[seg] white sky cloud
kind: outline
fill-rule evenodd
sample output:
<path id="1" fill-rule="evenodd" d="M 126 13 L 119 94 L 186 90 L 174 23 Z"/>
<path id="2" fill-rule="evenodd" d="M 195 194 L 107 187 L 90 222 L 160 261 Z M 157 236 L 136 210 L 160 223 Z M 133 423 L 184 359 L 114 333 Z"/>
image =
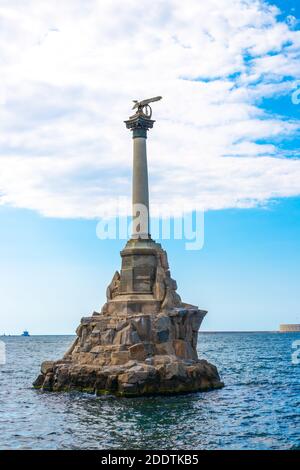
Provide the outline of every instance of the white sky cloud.
<path id="1" fill-rule="evenodd" d="M 300 121 L 265 112 L 260 106 L 261 99 L 290 94 L 300 80 L 300 32 L 292 29 L 291 21 L 279 22 L 277 8 L 257 0 L 187 0 L 156 0 L 152 2 L 127 0 L 71 0 L 44 2 L 36 0 L 1 0 L 0 5 L 0 203 L 36 210 L 47 216 L 62 217 L 94 217 L 102 215 L 118 196 L 130 197 L 131 147 L 130 136 L 122 121 L 130 115 L 131 100 L 161 94 L 164 100 L 155 104 L 154 117 L 157 121 L 149 137 L 148 148 L 151 183 L 151 199 L 155 204 L 184 205 L 194 208 L 217 209 L 232 207 L 250 207 L 263 204 L 271 198 L 300 195 L 300 160 L 293 158 L 274 143 L 298 135 Z"/>

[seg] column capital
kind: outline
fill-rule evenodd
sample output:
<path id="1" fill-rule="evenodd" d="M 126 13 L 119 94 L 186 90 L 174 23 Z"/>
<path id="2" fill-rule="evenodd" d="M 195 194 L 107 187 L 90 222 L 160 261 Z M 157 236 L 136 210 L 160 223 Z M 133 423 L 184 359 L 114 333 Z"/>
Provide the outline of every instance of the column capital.
<path id="1" fill-rule="evenodd" d="M 147 138 L 147 131 L 151 128 L 152 128 L 155 121 L 148 118 L 141 113 L 139 113 L 139 112 L 129 118 L 128 120 L 124 121 L 125 124 L 128 129 L 132 130 L 133 134 L 132 135 L 133 138 L 140 137 Z"/>

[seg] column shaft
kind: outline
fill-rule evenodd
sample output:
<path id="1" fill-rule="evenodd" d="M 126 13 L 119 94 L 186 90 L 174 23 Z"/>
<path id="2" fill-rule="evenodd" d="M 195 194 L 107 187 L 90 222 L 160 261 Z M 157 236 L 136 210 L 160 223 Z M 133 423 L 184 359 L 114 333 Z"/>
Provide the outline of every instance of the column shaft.
<path id="1" fill-rule="evenodd" d="M 135 137 L 133 140 L 133 177 L 132 200 L 133 231 L 132 236 L 135 237 L 141 236 L 143 238 L 148 238 L 149 232 L 149 201 L 148 178 L 147 159 L 146 142 L 146 138 L 142 137 Z"/>

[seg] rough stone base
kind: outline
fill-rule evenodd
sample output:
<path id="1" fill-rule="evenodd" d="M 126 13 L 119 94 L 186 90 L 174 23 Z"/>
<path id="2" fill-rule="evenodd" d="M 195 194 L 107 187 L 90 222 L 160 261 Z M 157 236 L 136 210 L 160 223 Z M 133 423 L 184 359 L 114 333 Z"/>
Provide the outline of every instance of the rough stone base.
<path id="1" fill-rule="evenodd" d="M 79 391 L 98 394 L 113 394 L 119 396 L 130 397 L 146 395 L 184 393 L 209 390 L 221 388 L 223 384 L 220 380 L 216 367 L 204 360 L 195 361 L 191 363 L 172 359 L 167 356 L 156 356 L 151 364 L 137 362 L 132 360 L 122 366 L 99 367 L 88 365 L 83 366 L 60 361 L 43 363 L 44 373 L 39 376 L 33 386 L 49 391 Z"/>
<path id="2" fill-rule="evenodd" d="M 43 362 L 41 369 L 41 374 L 34 383 L 34 387 L 49 391 L 66 391 L 77 390 L 99 394 L 109 393 L 121 396 L 136 396 L 140 395 L 180 393 L 220 388 L 224 385 L 220 380 L 216 367 L 204 360 L 199 360 L 196 351 L 198 328 L 206 312 L 194 308 L 176 308 L 157 314 L 100 314 L 96 313 L 92 316 L 83 318 L 77 330 L 77 338 L 62 360 Z"/>
<path id="3" fill-rule="evenodd" d="M 220 388 L 224 385 L 220 380 L 216 367 L 203 360 L 199 360 L 196 349 L 199 326 L 207 312 L 195 306 L 182 302 L 176 291 L 178 285 L 171 277 L 166 254 L 158 243 L 149 240 L 129 240 L 121 254 L 122 258 L 121 274 L 116 272 L 107 290 L 107 301 L 102 308 L 100 313 L 95 312 L 92 316 L 84 317 L 76 331 L 77 338 L 62 360 L 43 362 L 41 369 L 41 374 L 34 383 L 34 387 L 52 391 L 80 390 L 98 394 L 111 393 L 121 396 L 180 393 Z"/>

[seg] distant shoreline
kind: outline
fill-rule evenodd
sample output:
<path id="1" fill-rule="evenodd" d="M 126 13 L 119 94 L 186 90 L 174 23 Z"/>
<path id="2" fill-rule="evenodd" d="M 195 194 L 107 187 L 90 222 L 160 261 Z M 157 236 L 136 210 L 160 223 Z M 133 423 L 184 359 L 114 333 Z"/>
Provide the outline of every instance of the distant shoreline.
<path id="1" fill-rule="evenodd" d="M 245 333 L 249 334 L 266 333 L 278 333 L 282 334 L 295 333 L 300 333 L 299 331 L 288 331 L 284 332 L 277 330 L 246 330 L 232 331 L 228 330 L 220 331 L 221 330 L 215 331 L 204 331 L 199 330 L 198 334 L 238 334 Z M 45 336 L 49 337 L 54 336 L 65 336 L 76 337 L 76 334 L 64 334 L 59 333 L 55 334 L 31 334 L 30 337 L 26 337 L 27 340 L 31 337 Z M 0 335 L 0 338 L 18 337 L 22 338 L 22 334 L 10 334 L 12 335 L 6 334 L 7 335 L 2 334 L 4 335 Z"/>

